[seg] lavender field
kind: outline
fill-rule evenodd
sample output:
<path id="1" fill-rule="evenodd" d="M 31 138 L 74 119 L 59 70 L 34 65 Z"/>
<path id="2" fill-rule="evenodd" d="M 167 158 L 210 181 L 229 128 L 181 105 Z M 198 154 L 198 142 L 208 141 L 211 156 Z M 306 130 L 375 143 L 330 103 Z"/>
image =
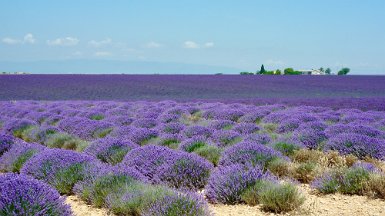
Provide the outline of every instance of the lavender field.
<path id="1" fill-rule="evenodd" d="M 231 205 L 246 204 L 250 206 L 258 205 L 265 211 L 279 213 L 299 210 L 306 198 L 298 188 L 302 185 L 308 185 L 320 194 L 336 193 L 385 198 L 385 178 L 383 161 L 385 156 L 385 112 L 352 108 L 337 109 L 323 106 L 259 105 L 243 103 L 153 101 L 84 101 L 80 100 L 56 101 L 13 101 L 0 101 L 0 172 L 7 173 L 0 175 L 1 210 L 0 215 L 72 215 L 71 209 L 64 201 L 65 196 L 74 195 L 95 207 L 104 208 L 116 215 L 209 215 L 213 206 L 224 204 Z M 364 93 L 374 92 L 375 84 Z M 42 94 L 54 94 L 43 90 Z"/>
<path id="2" fill-rule="evenodd" d="M 335 108 L 357 108 L 367 110 L 385 110 L 385 76 L 250 76 L 228 75 L 26 75 L 22 76 L 4 75 L 0 78 L 0 100 L 117 100 L 121 101 L 144 100 L 158 101 L 163 100 L 173 100 L 185 102 L 194 101 L 200 101 L 234 103 L 238 102 L 261 105 L 278 103 L 292 105 L 302 105 L 325 106 Z"/>

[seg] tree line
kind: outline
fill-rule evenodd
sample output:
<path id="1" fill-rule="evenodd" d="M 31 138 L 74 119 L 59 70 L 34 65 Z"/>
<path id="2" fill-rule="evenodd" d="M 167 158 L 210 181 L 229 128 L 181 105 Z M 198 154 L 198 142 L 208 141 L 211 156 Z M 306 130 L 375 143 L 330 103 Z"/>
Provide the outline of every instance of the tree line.
<path id="1" fill-rule="evenodd" d="M 241 75 L 280 75 L 300 75 L 303 73 L 301 72 L 292 68 L 285 68 L 283 72 L 279 69 L 270 71 L 266 70 L 263 64 L 262 65 L 259 71 L 254 72 L 250 72 L 246 71 L 240 72 Z M 343 68 L 337 72 L 337 75 L 347 75 L 350 71 L 350 69 L 346 67 Z M 322 66 L 319 70 L 320 71 L 327 75 L 331 75 L 332 74 L 332 70 L 329 68 L 324 69 Z"/>

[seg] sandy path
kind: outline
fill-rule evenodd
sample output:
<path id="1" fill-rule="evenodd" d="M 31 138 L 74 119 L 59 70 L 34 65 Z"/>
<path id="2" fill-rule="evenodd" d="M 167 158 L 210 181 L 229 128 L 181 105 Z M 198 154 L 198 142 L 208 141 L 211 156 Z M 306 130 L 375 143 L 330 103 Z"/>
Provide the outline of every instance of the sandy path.
<path id="1" fill-rule="evenodd" d="M 113 215 L 108 213 L 108 210 L 104 209 L 101 209 L 93 207 L 92 206 L 87 204 L 75 196 L 70 196 L 66 197 L 66 203 L 70 205 L 73 212 L 75 216 L 98 216 Z"/>
<path id="2" fill-rule="evenodd" d="M 340 194 L 322 195 L 318 196 L 311 191 L 308 185 L 302 185 L 301 189 L 306 197 L 306 200 L 303 206 L 295 212 L 288 213 L 283 215 L 324 216 L 385 216 L 385 200 L 375 199 L 371 199 L 364 196 L 348 196 Z M 262 211 L 261 205 L 252 207 L 245 205 L 210 205 L 210 208 L 215 215 L 222 216 L 239 216 L 243 215 L 252 216 L 257 216 L 276 215 L 276 214 Z M 66 203 L 70 204 L 76 216 L 95 216 L 110 215 L 106 209 L 101 209 L 95 208 L 83 202 L 75 196 L 69 196 Z"/>

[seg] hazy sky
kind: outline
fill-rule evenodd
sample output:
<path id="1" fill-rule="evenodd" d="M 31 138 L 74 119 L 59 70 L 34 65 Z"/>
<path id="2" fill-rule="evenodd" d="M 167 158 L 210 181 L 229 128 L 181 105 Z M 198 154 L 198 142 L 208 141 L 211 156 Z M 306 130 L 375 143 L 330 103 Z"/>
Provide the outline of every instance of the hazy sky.
<path id="1" fill-rule="evenodd" d="M 146 0 L 53 0 L 1 0 L 0 5 L 0 62 L 16 61 L 21 62 L 25 61 L 87 59 L 138 61 L 142 62 L 181 63 L 217 66 L 256 71 L 263 62 L 267 69 L 285 68 L 290 66 L 300 69 L 330 67 L 335 71 L 342 66 L 350 67 L 355 74 L 385 74 L 385 0 L 270 0 L 266 1 L 248 0 Z"/>

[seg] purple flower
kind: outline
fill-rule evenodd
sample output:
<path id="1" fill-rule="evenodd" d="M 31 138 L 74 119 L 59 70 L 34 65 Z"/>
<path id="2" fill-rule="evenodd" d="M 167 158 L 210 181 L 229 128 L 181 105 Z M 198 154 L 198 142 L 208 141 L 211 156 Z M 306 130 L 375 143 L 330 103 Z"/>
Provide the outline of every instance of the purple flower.
<path id="1" fill-rule="evenodd" d="M 213 167 L 213 165 L 204 159 L 194 154 L 190 154 L 180 151 L 170 149 L 165 147 L 149 145 L 144 147 L 136 148 L 128 153 L 122 163 L 122 165 L 134 167 L 153 182 L 162 182 L 167 184 L 170 186 L 180 188 L 192 188 L 190 189 L 200 188 L 204 186 L 208 178 L 210 171 Z"/>
<path id="2" fill-rule="evenodd" d="M 224 147 L 229 146 L 241 141 L 242 139 L 241 134 L 235 131 L 229 130 L 219 130 L 217 131 L 216 131 L 212 134 L 211 139 L 220 147 Z"/>
<path id="3" fill-rule="evenodd" d="M 300 143 L 300 145 L 302 145 L 310 149 L 318 149 L 321 147 L 321 143 L 325 140 L 326 140 L 326 136 L 324 132 L 320 130 L 317 130 L 310 128 L 307 129 L 297 130 L 293 133 L 292 138 L 294 141 L 295 142 Z"/>
<path id="4" fill-rule="evenodd" d="M 143 212 L 142 216 L 148 216 L 171 215 L 195 216 L 207 216 L 211 215 L 206 201 L 201 197 L 194 193 L 189 192 L 185 193 L 177 193 L 179 192 L 173 194 L 165 196 L 153 203 Z"/>
<path id="5" fill-rule="evenodd" d="M 39 180 L 41 180 L 51 185 L 56 188 L 59 192 L 64 193 L 70 193 L 74 184 L 79 181 L 83 180 L 84 176 L 85 176 L 84 169 L 85 166 L 95 164 L 93 157 L 85 154 L 78 153 L 73 151 L 60 149 L 48 149 L 43 151 L 36 155 L 26 162 L 21 170 L 21 173 L 24 174 L 30 175 Z"/>
<path id="6" fill-rule="evenodd" d="M 209 137 L 213 131 L 208 128 L 202 126 L 196 125 L 194 126 L 190 126 L 185 128 L 183 132 L 189 138 L 196 136 L 202 136 Z"/>
<path id="7" fill-rule="evenodd" d="M 45 149 L 45 147 L 39 144 L 29 143 L 27 143 L 23 141 L 16 141 L 8 151 L 3 154 L 0 158 L 0 171 L 3 172 L 19 172 L 20 170 L 23 166 L 25 162 L 29 160 L 32 156 L 39 152 L 40 152 Z"/>
<path id="8" fill-rule="evenodd" d="M 42 182 L 25 175 L 5 174 L 0 176 L 0 215 L 33 215 L 37 216 L 54 215 L 70 216 L 72 213 L 69 206 L 65 204 L 63 197 L 60 197 L 59 193 L 46 184 Z"/>
<path id="9" fill-rule="evenodd" d="M 0 133 L 0 156 L 5 152 L 10 149 L 12 145 L 13 145 L 15 141 L 14 137 L 3 133 Z"/>
<path id="10" fill-rule="evenodd" d="M 343 133 L 330 138 L 326 143 L 324 149 L 327 150 L 335 150 L 343 154 L 352 154 L 360 158 L 363 158 L 367 156 L 378 159 L 384 159 L 385 153 L 385 140 L 378 139 L 364 135 L 357 134 L 353 133 Z"/>
<path id="11" fill-rule="evenodd" d="M 248 142 L 259 143 L 263 145 L 266 145 L 271 142 L 271 137 L 267 134 L 251 134 L 247 136 L 246 137 L 244 141 Z"/>
<path id="12" fill-rule="evenodd" d="M 273 160 L 277 158 L 282 158 L 286 159 L 281 153 L 275 150 L 270 147 L 257 143 L 251 142 L 242 142 L 228 148 L 224 151 L 220 160 L 219 164 L 223 166 L 227 166 L 235 164 L 250 165 L 254 166 L 259 164 L 263 168 L 266 164 Z"/>
<path id="13" fill-rule="evenodd" d="M 128 152 L 133 149 L 138 147 L 140 146 L 136 144 L 131 141 L 127 140 L 123 140 L 116 138 L 102 138 L 104 139 L 99 139 L 91 143 L 84 151 L 84 153 L 91 155 L 95 157 L 105 163 L 116 164 L 122 161 L 124 157 L 127 153 Z"/>
<path id="14" fill-rule="evenodd" d="M 185 127 L 182 123 L 175 122 L 171 122 L 173 123 L 162 124 L 158 126 L 158 130 L 162 133 L 173 134 L 177 134 L 182 131 Z"/>
<path id="15" fill-rule="evenodd" d="M 369 172 L 375 173 L 379 173 L 382 171 L 374 165 L 374 164 L 362 161 L 358 161 L 353 164 L 352 168 L 361 168 Z"/>
<path id="16" fill-rule="evenodd" d="M 230 129 L 236 124 L 232 121 L 226 120 L 213 120 L 212 122 L 211 120 L 209 127 L 215 130 Z"/>
<path id="17" fill-rule="evenodd" d="M 144 128 L 153 128 L 157 125 L 157 121 L 155 119 L 149 118 L 140 118 L 142 119 L 137 119 L 133 121 L 131 125 L 135 127 Z"/>
<path id="18" fill-rule="evenodd" d="M 241 195 L 244 190 L 251 186 L 259 180 L 266 179 L 272 179 L 269 173 L 264 173 L 263 170 L 258 167 L 253 168 L 249 169 L 246 167 L 239 164 L 229 166 L 219 167 L 215 169 L 209 179 L 208 183 L 205 188 L 205 194 L 208 201 L 212 203 L 235 204 L 241 202 Z"/>
<path id="19" fill-rule="evenodd" d="M 208 140 L 206 137 L 202 136 L 197 136 L 184 140 L 179 147 L 180 150 L 191 153 L 199 148 L 200 148 L 207 145 L 212 145 Z"/>
<path id="20" fill-rule="evenodd" d="M 259 131 L 261 129 L 254 123 L 240 123 L 236 125 L 233 128 L 233 130 L 240 133 L 241 134 L 251 134 Z"/>

